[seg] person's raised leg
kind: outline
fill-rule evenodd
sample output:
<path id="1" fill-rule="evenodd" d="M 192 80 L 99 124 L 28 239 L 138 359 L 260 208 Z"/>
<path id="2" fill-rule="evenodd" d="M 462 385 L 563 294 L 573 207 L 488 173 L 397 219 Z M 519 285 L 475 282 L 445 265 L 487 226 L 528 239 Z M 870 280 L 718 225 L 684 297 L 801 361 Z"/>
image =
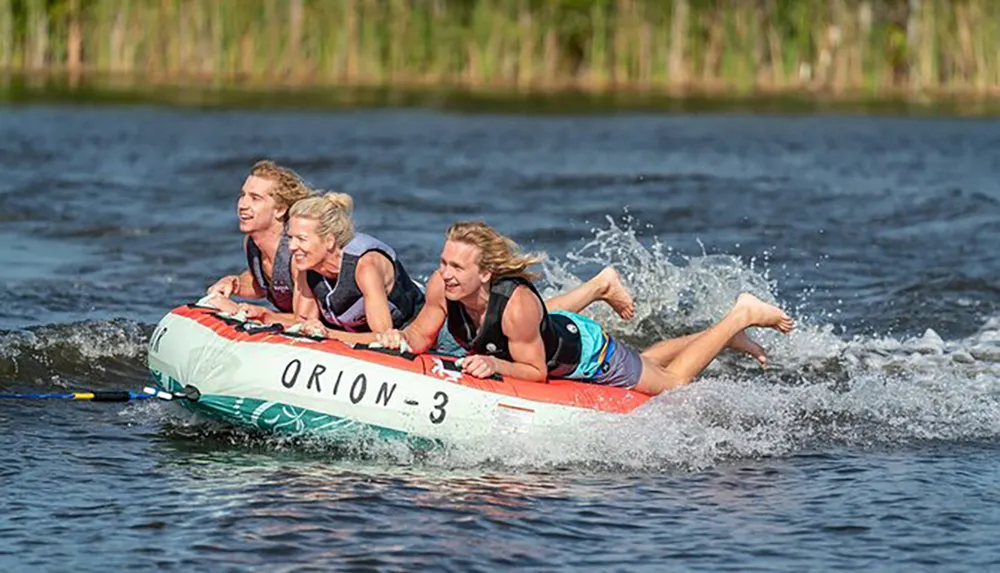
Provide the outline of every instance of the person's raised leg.
<path id="1" fill-rule="evenodd" d="M 634 300 L 622 283 L 620 276 L 614 268 L 609 266 L 604 268 L 600 273 L 586 282 L 566 293 L 555 296 L 544 302 L 548 311 L 555 310 L 578 313 L 591 304 L 599 300 L 606 302 L 622 318 L 628 320 L 634 316 Z"/>
<path id="2" fill-rule="evenodd" d="M 794 326 L 792 319 L 778 307 L 763 302 L 752 295 L 745 293 L 740 295 L 733 307 L 721 321 L 696 336 L 668 361 L 663 360 L 669 353 L 677 350 L 671 345 L 655 345 L 642 353 L 644 367 L 640 381 L 635 390 L 653 395 L 688 383 L 715 359 L 722 349 L 729 345 L 733 338 L 742 333 L 745 328 L 752 326 L 771 327 L 787 334 Z"/>
<path id="3" fill-rule="evenodd" d="M 758 362 L 763 369 L 767 366 L 767 357 L 765 349 L 758 343 L 751 338 L 745 330 L 732 338 L 729 342 L 728 347 L 735 351 L 743 353 L 748 355 Z"/>

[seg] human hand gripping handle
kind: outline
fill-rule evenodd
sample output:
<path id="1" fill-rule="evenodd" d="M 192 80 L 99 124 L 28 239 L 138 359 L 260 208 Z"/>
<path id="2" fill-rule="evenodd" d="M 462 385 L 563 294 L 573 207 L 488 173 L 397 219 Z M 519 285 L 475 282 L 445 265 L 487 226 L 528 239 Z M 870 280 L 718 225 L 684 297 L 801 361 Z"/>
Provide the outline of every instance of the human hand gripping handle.
<path id="1" fill-rule="evenodd" d="M 323 338 L 329 338 L 329 331 L 321 321 L 317 319 L 308 319 L 297 324 L 298 328 L 294 330 L 299 331 L 308 336 Z"/>
<path id="2" fill-rule="evenodd" d="M 267 308 L 262 306 L 246 303 L 239 303 L 237 306 L 238 310 L 244 313 L 247 319 L 256 320 L 262 320 L 269 312 Z"/>
<path id="3" fill-rule="evenodd" d="M 234 275 L 230 275 L 220 279 L 205 292 L 210 295 L 216 295 L 225 298 L 231 297 L 233 293 L 238 291 L 240 280 L 238 276 Z"/>
<path id="4" fill-rule="evenodd" d="M 378 333 L 375 338 L 377 344 L 389 349 L 398 350 L 402 353 L 410 351 L 411 347 L 402 331 L 395 329 L 390 330 Z"/>
<path id="5" fill-rule="evenodd" d="M 488 378 L 497 373 L 498 365 L 497 359 L 493 356 L 477 355 L 470 355 L 460 359 L 463 373 L 474 377 L 483 379 Z"/>

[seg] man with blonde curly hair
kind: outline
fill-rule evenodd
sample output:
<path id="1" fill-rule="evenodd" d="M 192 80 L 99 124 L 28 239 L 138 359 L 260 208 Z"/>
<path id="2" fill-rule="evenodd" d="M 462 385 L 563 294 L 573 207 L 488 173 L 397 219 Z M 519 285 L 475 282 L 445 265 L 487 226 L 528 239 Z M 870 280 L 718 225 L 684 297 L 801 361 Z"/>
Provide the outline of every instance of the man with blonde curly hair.
<path id="1" fill-rule="evenodd" d="M 541 261 L 537 256 L 522 253 L 516 243 L 482 222 L 459 222 L 448 230 L 438 269 L 428 282 L 425 305 L 412 323 L 402 331 L 392 330 L 379 334 L 377 340 L 389 348 L 399 348 L 404 341 L 416 353 L 429 349 L 446 323 L 451 336 L 470 353 L 462 363 L 463 372 L 482 379 L 495 374 L 544 383 L 549 378 L 571 378 L 597 384 L 627 388 L 651 395 L 689 383 L 727 346 L 746 351 L 755 345 L 743 331 L 750 326 L 769 327 L 787 334 L 794 326 L 787 313 L 744 292 L 721 321 L 699 333 L 659 342 L 640 353 L 614 340 L 595 321 L 571 312 L 549 311 L 531 281 L 535 276 L 526 269 Z"/>
<path id="2" fill-rule="evenodd" d="M 267 299 L 281 313 L 292 313 L 294 284 L 286 230 L 289 208 L 299 200 L 313 196 L 314 192 L 295 171 L 269 160 L 261 160 L 253 165 L 241 189 L 237 203 L 237 212 L 240 231 L 245 234 L 244 247 L 248 268 L 238 275 L 229 275 L 218 280 L 206 292 L 215 296 L 212 301 L 223 310 L 234 311 L 238 308 L 253 316 L 259 316 L 268 310 L 263 307 L 245 304 L 237 305 L 228 299 L 233 296 L 251 299 Z"/>

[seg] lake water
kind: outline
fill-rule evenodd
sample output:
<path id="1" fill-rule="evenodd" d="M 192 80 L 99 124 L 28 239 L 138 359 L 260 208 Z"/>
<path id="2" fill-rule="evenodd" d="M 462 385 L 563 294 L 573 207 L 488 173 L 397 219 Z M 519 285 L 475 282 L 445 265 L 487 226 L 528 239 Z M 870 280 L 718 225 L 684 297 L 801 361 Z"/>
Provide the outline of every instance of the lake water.
<path id="1" fill-rule="evenodd" d="M 412 273 L 424 278 L 433 270 L 447 225 L 459 219 L 483 218 L 531 249 L 548 254 L 544 283 L 550 292 L 569 288 L 607 263 L 617 266 L 637 299 L 637 319 L 623 323 L 601 307 L 592 314 L 635 345 L 694 330 L 719 317 L 742 289 L 782 303 L 800 322 L 792 336 L 756 333 L 772 355 L 765 373 L 742 357 L 725 355 L 690 387 L 659 397 L 616 432 L 600 438 L 559 435 L 544 443 L 499 437 L 495 445 L 419 452 L 389 441 L 362 452 L 314 439 L 275 439 L 208 424 L 166 404 L 97 404 L 54 401 L 0 402 L 0 569 L 8 571 L 231 570 L 663 571 L 978 570 L 1000 567 L 1000 226 L 1000 120 L 727 114 L 491 115 L 412 110 L 236 111 L 58 104 L 0 106 L 0 385 L 0 392 L 139 388 L 147 383 L 146 345 L 154 323 L 173 307 L 196 300 L 216 277 L 239 270 L 243 260 L 235 216 L 236 195 L 251 163 L 265 156 L 290 165 L 316 186 L 354 194 L 358 227 L 394 245 Z"/>

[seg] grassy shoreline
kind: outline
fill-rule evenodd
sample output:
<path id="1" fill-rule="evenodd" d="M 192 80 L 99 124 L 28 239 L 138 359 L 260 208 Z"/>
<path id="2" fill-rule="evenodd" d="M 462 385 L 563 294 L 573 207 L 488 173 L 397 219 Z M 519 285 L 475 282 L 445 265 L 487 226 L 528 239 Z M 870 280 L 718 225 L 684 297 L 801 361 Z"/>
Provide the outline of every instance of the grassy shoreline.
<path id="1" fill-rule="evenodd" d="M 806 114 L 829 113 L 867 115 L 920 116 L 1000 117 L 1000 100 L 949 96 L 916 100 L 906 94 L 898 94 L 894 97 L 853 97 L 797 93 L 747 94 L 686 92 L 682 94 L 654 91 L 605 91 L 555 90 L 535 92 L 439 86 L 285 86 L 279 87 L 239 84 L 218 86 L 176 82 L 149 83 L 141 79 L 85 77 L 71 83 L 61 74 L 17 74 L 0 81 L 0 105 L 63 104 L 108 105 L 149 105 L 211 109 L 339 110 L 365 108 L 422 108 L 464 113 L 575 114 L 599 114 L 608 112 Z"/>
<path id="2" fill-rule="evenodd" d="M 124 85 L 188 86 L 219 91 L 338 88 L 419 91 L 451 90 L 479 94 L 594 94 L 625 93 L 630 99 L 691 97 L 728 98 L 785 97 L 847 102 L 908 99 L 917 102 L 1000 99 L 1000 2 L 989 0 L 403 0 L 0 0 L 0 85 L 33 77 L 65 78 L 67 87 L 104 84 L 109 90 Z"/>

